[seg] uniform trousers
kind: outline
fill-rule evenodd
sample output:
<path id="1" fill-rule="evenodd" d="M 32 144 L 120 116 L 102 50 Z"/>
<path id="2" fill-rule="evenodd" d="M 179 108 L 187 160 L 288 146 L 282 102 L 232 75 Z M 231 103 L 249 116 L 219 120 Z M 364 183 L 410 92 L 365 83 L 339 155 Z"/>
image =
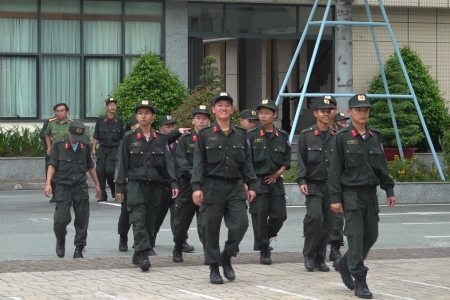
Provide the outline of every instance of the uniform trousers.
<path id="1" fill-rule="evenodd" d="M 330 245 L 334 245 L 339 246 L 344 242 L 343 236 L 344 218 L 344 214 L 342 213 L 337 213 L 336 215 L 334 224 L 332 232 L 330 236 L 329 243 Z"/>
<path id="2" fill-rule="evenodd" d="M 127 236 L 131 225 L 129 221 L 129 214 L 127 204 L 127 195 L 126 190 L 123 194 L 124 199 L 122 203 L 121 204 L 121 212 L 119 217 L 118 226 L 118 234 L 122 236 Z"/>
<path id="3" fill-rule="evenodd" d="M 101 192 L 101 197 L 107 197 L 106 188 L 106 182 L 111 190 L 112 197 L 115 198 L 115 189 L 114 178 L 116 167 L 116 159 L 118 147 L 110 147 L 100 146 L 97 152 L 96 171 L 98 179 L 100 184 Z"/>

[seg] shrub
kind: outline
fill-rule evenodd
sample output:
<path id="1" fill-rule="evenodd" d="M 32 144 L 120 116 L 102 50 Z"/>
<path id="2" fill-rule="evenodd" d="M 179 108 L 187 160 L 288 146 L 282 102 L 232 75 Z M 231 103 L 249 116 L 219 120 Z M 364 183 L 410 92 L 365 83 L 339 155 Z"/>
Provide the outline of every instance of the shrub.
<path id="1" fill-rule="evenodd" d="M 9 129 L 0 126 L 0 157 L 41 157 L 45 156 L 46 149 L 46 145 L 40 140 L 39 136 L 40 132 L 40 127 L 39 129 L 36 125 L 34 130 L 30 130 L 29 128 L 26 128 L 15 126 Z"/>
<path id="2" fill-rule="evenodd" d="M 439 140 L 443 133 L 442 130 L 446 122 L 445 107 L 443 95 L 440 91 L 438 81 L 432 77 L 429 71 L 430 67 L 424 65 L 419 55 L 407 46 L 403 46 L 400 50 L 401 55 L 404 62 L 432 140 L 435 147 L 439 148 Z M 421 151 L 428 150 L 427 142 L 420 122 L 412 100 L 400 99 L 392 101 L 401 139 L 404 146 L 411 146 L 418 145 Z M 397 146 L 395 139 L 394 131 L 389 114 L 388 105 L 386 99 L 372 99 L 373 106 L 369 123 L 372 126 L 379 129 L 383 134 L 386 141 L 386 146 Z M 403 75 L 398 57 L 394 52 L 389 58 L 386 63 L 385 68 L 386 77 L 391 94 L 410 94 L 406 79 Z M 373 94 L 385 94 L 381 73 L 372 80 L 368 93 Z"/>
<path id="3" fill-rule="evenodd" d="M 164 67 L 163 62 L 156 56 L 150 53 L 144 53 L 138 58 L 136 58 L 136 62 L 127 78 L 125 78 L 123 82 L 119 84 L 117 89 L 111 92 L 112 96 L 117 99 L 117 115 L 127 124 L 134 115 L 135 107 L 138 101 L 144 99 L 148 99 L 152 101 L 156 109 L 157 117 L 152 124 L 156 125 L 160 116 L 168 115 L 181 104 L 189 92 L 178 77 L 168 69 Z"/>
<path id="4" fill-rule="evenodd" d="M 417 156 L 410 159 L 406 159 L 402 160 L 396 155 L 393 161 L 388 161 L 388 165 L 390 176 L 394 181 L 399 182 L 435 182 L 442 181 L 434 163 L 429 167 L 424 161 L 420 160 Z M 449 168 L 445 167 L 443 171 L 446 179 L 449 179 Z"/>

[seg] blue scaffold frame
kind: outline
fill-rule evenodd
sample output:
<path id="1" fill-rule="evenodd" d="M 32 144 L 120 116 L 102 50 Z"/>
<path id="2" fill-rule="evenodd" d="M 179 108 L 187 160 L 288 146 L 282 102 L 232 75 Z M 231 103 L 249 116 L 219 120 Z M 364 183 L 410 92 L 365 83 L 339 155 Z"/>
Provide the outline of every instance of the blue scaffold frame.
<path id="1" fill-rule="evenodd" d="M 392 99 L 412 99 L 413 101 L 434 159 L 437 169 L 442 180 L 446 180 L 443 172 L 430 136 L 414 90 L 403 60 L 396 40 L 385 10 L 382 0 L 378 0 L 379 5 L 383 18 L 384 22 L 374 22 L 369 5 L 368 0 L 364 0 L 366 12 L 368 17 L 368 22 L 354 21 L 328 21 L 327 17 L 331 8 L 332 0 L 328 0 L 323 16 L 322 21 L 312 21 L 320 0 L 315 0 L 309 17 L 287 72 L 276 101 L 276 105 L 279 105 L 281 97 L 299 97 L 299 101 L 289 138 L 290 142 L 292 142 L 298 122 L 305 97 L 323 97 L 326 93 L 308 93 L 306 92 L 310 79 L 325 26 L 348 25 L 359 27 L 370 27 L 379 67 L 385 90 L 385 94 L 367 94 L 368 98 L 383 99 L 387 99 L 388 104 L 401 159 L 404 159 L 403 149 L 392 104 Z M 390 94 L 375 30 L 375 27 L 386 27 L 388 31 L 408 86 L 411 95 L 402 95 Z M 299 55 L 302 46 L 306 38 L 310 26 L 319 26 L 320 28 L 302 89 L 300 93 L 284 93 L 285 89 Z M 338 97 L 350 97 L 355 94 L 336 94 L 329 94 Z"/>

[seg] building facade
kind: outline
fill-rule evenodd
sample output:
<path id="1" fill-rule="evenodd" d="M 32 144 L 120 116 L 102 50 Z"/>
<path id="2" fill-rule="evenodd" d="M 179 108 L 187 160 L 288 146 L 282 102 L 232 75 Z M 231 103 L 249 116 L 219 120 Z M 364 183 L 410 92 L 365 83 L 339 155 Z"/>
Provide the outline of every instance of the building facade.
<path id="1" fill-rule="evenodd" d="M 251 108 L 262 98 L 276 98 L 314 2 L 310 0 L 248 0 L 244 1 L 130 0 L 0 0 L 0 126 L 38 124 L 52 116 L 52 105 L 63 101 L 70 106 L 70 117 L 92 122 L 103 110 L 103 101 L 127 75 L 135 58 L 144 48 L 158 54 L 188 87 L 195 87 L 199 82 L 201 60 L 208 55 L 215 56 L 227 90 L 235 98 L 238 109 Z M 439 82 L 446 101 L 450 101 L 450 60 L 447 52 L 450 45 L 450 5 L 448 0 L 383 0 L 399 46 L 408 45 L 420 55 L 432 74 Z M 379 70 L 370 30 L 366 28 L 353 28 L 354 93 L 365 93 L 372 78 L 378 74 Z M 328 26 L 321 41 L 308 92 L 335 92 L 335 29 Z M 288 91 L 298 91 L 302 88 L 319 28 L 311 28 L 288 84 Z M 376 28 L 383 61 L 394 51 L 386 28 Z M 280 119 L 290 122 L 296 109 L 296 99 L 286 102 L 284 111 L 280 105 Z M 313 121 L 309 98 L 303 105 L 299 129 L 307 126 Z M 353 20 L 367 20 L 363 0 L 354 0 Z M 374 21 L 381 21 L 381 15 L 376 0 L 370 0 Z M 326 1 L 322 1 L 314 20 L 322 20 Z M 337 18 L 334 7 L 327 17 L 330 21 Z"/>

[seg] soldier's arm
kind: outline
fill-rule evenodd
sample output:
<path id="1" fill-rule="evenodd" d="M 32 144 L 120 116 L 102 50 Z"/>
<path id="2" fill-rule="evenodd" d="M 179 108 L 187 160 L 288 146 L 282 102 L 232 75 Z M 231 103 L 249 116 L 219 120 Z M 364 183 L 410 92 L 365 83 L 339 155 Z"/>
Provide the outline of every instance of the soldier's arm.
<path id="1" fill-rule="evenodd" d="M 42 142 L 46 142 L 46 132 L 49 122 L 49 120 L 46 120 L 43 124 L 43 125 L 40 131 L 40 136 L 39 134 L 40 139 Z"/>
<path id="2" fill-rule="evenodd" d="M 341 178 L 345 165 L 345 151 L 343 141 L 344 143 L 344 138 L 343 134 L 337 134 L 334 140 L 333 152 L 331 157 L 330 168 L 328 176 L 328 187 L 330 195 L 330 200 L 331 204 L 335 204 L 342 203 L 341 197 L 342 193 L 341 188 Z"/>
<path id="3" fill-rule="evenodd" d="M 125 128 L 124 122 L 121 120 L 120 121 L 121 128 L 120 135 L 120 140 L 122 140 L 126 131 Z"/>
<path id="4" fill-rule="evenodd" d="M 257 180 L 256 175 L 253 169 L 252 158 L 251 147 L 250 140 L 246 134 L 246 141 L 244 142 L 245 160 L 245 161 L 242 166 L 242 171 L 243 179 L 244 183 L 248 186 L 248 190 L 251 191 L 256 191 L 256 184 Z"/>
<path id="5" fill-rule="evenodd" d="M 299 137 L 298 143 L 297 160 L 297 167 L 296 174 L 297 182 L 299 186 L 304 185 L 306 184 L 307 168 L 306 169 L 307 161 L 307 152 L 305 134 L 301 133 Z"/>
<path id="6" fill-rule="evenodd" d="M 169 145 L 175 142 L 181 135 L 182 134 L 178 131 L 180 130 L 174 130 L 170 132 L 166 135 L 167 139 L 167 142 Z"/>
<path id="7" fill-rule="evenodd" d="M 186 142 L 187 144 L 188 137 L 182 137 L 179 141 L 176 151 L 177 163 L 178 161 L 179 169 L 179 176 L 185 178 L 191 178 L 192 176 L 192 169 L 191 165 L 190 165 L 187 157 L 188 155 L 186 147 Z"/>
<path id="8" fill-rule="evenodd" d="M 46 129 L 45 134 L 45 140 L 47 147 L 47 154 L 50 154 L 50 150 L 52 146 L 51 131 L 51 124 L 49 123 Z"/>
<path id="9" fill-rule="evenodd" d="M 381 188 L 386 191 L 387 197 L 387 198 L 392 197 L 394 197 L 394 185 L 395 185 L 394 181 L 390 178 L 389 173 L 389 171 L 386 159 L 384 155 L 384 150 L 382 149 L 381 140 L 381 135 L 380 137 L 380 147 L 382 151 L 380 167 L 378 174 L 379 179 Z"/>
<path id="10" fill-rule="evenodd" d="M 193 170 L 192 172 L 191 185 L 193 192 L 200 191 L 202 187 L 203 182 L 204 170 L 205 146 L 204 137 L 204 133 L 203 135 L 201 130 L 197 137 L 197 141 L 194 150 Z"/>
<path id="11" fill-rule="evenodd" d="M 117 162 L 117 167 L 116 188 L 116 193 L 118 193 L 123 194 L 125 186 L 127 182 L 126 180 L 127 176 L 128 166 L 128 156 L 129 150 L 127 144 L 127 137 L 125 137 L 122 141 L 120 148 L 119 159 Z"/>
<path id="12" fill-rule="evenodd" d="M 97 119 L 95 126 L 93 137 L 93 140 L 92 153 L 95 155 L 97 145 L 99 136 L 99 125 L 98 125 L 99 123 Z"/>
<path id="13" fill-rule="evenodd" d="M 173 189 L 178 189 L 178 180 L 176 175 L 174 166 L 169 149 L 169 145 L 168 145 L 166 137 L 164 137 L 165 139 L 165 148 L 164 155 L 165 165 L 165 169 L 167 173 L 168 181 L 171 185 L 172 190 Z"/>
<path id="14" fill-rule="evenodd" d="M 283 166 L 287 167 L 284 169 L 289 170 L 291 166 L 291 144 L 288 137 L 286 142 L 285 149 L 285 153 L 283 157 Z"/>

